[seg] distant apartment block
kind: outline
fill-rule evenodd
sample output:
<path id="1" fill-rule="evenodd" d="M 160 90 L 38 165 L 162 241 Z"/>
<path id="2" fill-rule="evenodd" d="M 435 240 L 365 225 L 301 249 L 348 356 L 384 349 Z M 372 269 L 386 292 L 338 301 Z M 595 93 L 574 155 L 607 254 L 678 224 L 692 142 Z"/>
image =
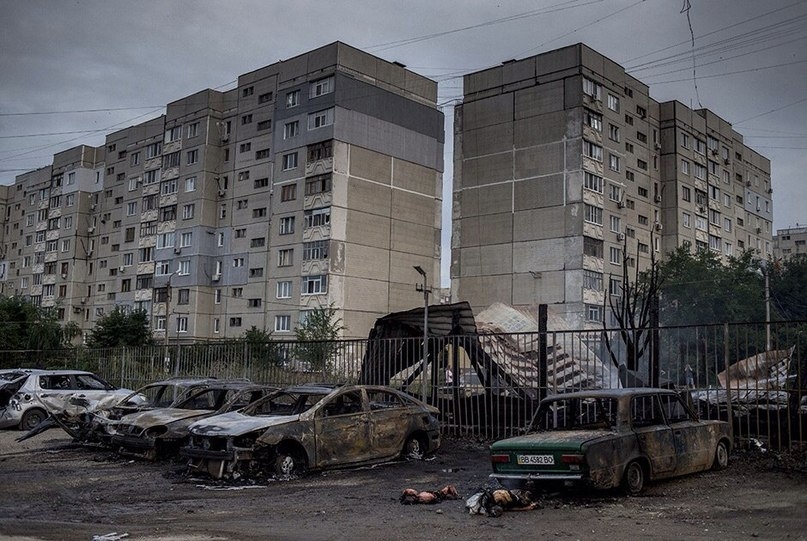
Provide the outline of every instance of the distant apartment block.
<path id="1" fill-rule="evenodd" d="M 787 258 L 795 256 L 802 256 L 807 255 L 807 227 L 798 225 L 795 227 L 777 230 L 777 234 L 773 237 L 774 249 L 773 254 L 775 258 Z"/>
<path id="2" fill-rule="evenodd" d="M 64 321 L 77 321 L 85 331 L 116 307 L 146 310 L 151 316 L 155 337 L 181 341 L 238 337 L 252 327 L 272 332 L 276 338 L 293 337 L 294 328 L 316 307 L 334 306 L 348 337 L 365 337 L 377 317 L 421 304 L 414 265 L 420 265 L 439 284 L 441 202 L 444 134 L 443 115 L 436 106 L 436 82 L 339 42 L 239 76 L 237 88 L 224 92 L 205 90 L 168 104 L 165 116 L 108 135 L 103 148 L 79 147 L 54 156 L 53 165 L 18 176 L 5 201 L 5 293 L 25 295 L 43 306 L 54 306 Z"/>
<path id="3" fill-rule="evenodd" d="M 632 274 L 679 246 L 711 250 L 725 257 L 750 248 L 765 256 L 772 254 L 770 161 L 747 147 L 728 122 L 706 109 L 693 111 L 677 102 L 658 103 L 650 97 L 648 86 L 626 73 L 625 69 L 582 43 L 474 73 L 464 77 L 464 99 L 455 112 L 453 214 L 451 277 L 453 299 L 469 301 L 476 312 L 497 301 L 529 309 L 546 302 L 574 328 L 597 327 L 610 322 L 606 298 L 621 291 L 623 260 Z"/>

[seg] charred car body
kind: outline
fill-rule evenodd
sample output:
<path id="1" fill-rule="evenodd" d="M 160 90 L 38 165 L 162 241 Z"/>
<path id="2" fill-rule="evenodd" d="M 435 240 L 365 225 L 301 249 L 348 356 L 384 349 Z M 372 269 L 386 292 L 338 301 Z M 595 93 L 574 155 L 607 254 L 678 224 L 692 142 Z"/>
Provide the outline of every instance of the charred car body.
<path id="1" fill-rule="evenodd" d="M 89 372 L 72 370 L 23 370 L 25 374 L 11 384 L 17 386 L 6 407 L 0 414 L 0 428 L 17 426 L 22 430 L 31 430 L 48 417 L 50 409 L 64 409 L 71 398 L 78 398 L 90 402 L 109 401 L 116 402 L 131 394 L 132 390 L 117 387 Z"/>
<path id="2" fill-rule="evenodd" d="M 680 396 L 673 391 L 637 388 L 568 393 L 549 397 L 541 401 L 526 435 L 498 441 L 491 446 L 492 476 L 509 489 L 537 488 L 560 484 L 581 484 L 604 489 L 621 486 L 630 494 L 640 493 L 646 482 L 706 470 L 710 468 L 721 469 L 727 466 L 732 439 L 731 428 L 727 421 L 699 421 Z"/>
<path id="3" fill-rule="evenodd" d="M 441 445 L 437 410 L 400 391 L 388 387 L 359 385 L 345 386 L 308 385 L 284 389 L 242 410 L 198 421 L 192 425 L 190 443 L 182 451 L 192 469 L 208 472 L 214 478 L 230 476 L 236 473 L 252 473 L 258 470 L 269 470 L 281 476 L 334 467 L 381 462 L 403 456 L 429 454 Z"/>
<path id="4" fill-rule="evenodd" d="M 123 416 L 114 426 L 111 438 L 113 447 L 125 454 L 134 454 L 151 460 L 176 453 L 188 437 L 188 428 L 194 421 L 244 407 L 276 390 L 276 387 L 242 381 L 216 381 L 207 383 L 204 387 L 192 390 L 170 407 L 138 412 Z"/>
<path id="5" fill-rule="evenodd" d="M 34 435 L 51 426 L 58 425 L 78 442 L 109 444 L 116 422 L 126 415 L 147 410 L 168 407 L 184 398 L 184 394 L 216 380 L 212 378 L 189 378 L 173 378 L 152 383 L 140 388 L 121 399 L 117 395 L 109 400 L 94 401 L 75 395 L 70 397 L 65 405 L 63 401 L 53 401 L 48 398 L 40 398 L 40 401 L 50 415 L 48 419 L 17 441 L 21 441 Z"/>

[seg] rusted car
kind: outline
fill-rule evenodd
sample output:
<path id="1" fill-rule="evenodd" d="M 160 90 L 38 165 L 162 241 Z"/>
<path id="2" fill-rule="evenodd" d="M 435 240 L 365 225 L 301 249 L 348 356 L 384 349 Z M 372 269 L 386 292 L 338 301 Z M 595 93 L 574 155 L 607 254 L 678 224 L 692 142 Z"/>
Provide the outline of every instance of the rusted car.
<path id="1" fill-rule="evenodd" d="M 189 459 L 189 466 L 195 470 L 207 472 L 215 478 L 269 471 L 279 476 L 298 475 L 308 471 L 344 466 L 381 462 L 404 456 L 421 456 L 435 451 L 440 446 L 440 435 L 436 409 L 400 391 L 384 386 L 353 385 L 349 386 L 308 385 L 284 389 L 244 409 L 195 422 L 191 427 L 190 443 L 180 453 Z"/>
<path id="2" fill-rule="evenodd" d="M 628 494 L 639 494 L 648 481 L 688 474 L 713 468 L 722 469 L 727 466 L 732 442 L 731 426 L 727 422 L 712 420 L 699 420 L 681 397 L 675 391 L 646 388 L 576 392 L 552 396 L 542 400 L 525 435 L 494 442 L 490 449 L 493 472 L 490 476 L 509 489 L 524 489 L 576 484 L 604 489 L 622 486 Z"/>
<path id="3" fill-rule="evenodd" d="M 245 407 L 277 390 L 277 387 L 243 381 L 214 381 L 185 395 L 181 400 L 167 408 L 159 408 L 138 412 L 123 416 L 114 426 L 111 438 L 112 446 L 123 454 L 130 454 L 151 460 L 175 454 L 186 441 L 189 435 L 188 428 L 194 421 Z"/>

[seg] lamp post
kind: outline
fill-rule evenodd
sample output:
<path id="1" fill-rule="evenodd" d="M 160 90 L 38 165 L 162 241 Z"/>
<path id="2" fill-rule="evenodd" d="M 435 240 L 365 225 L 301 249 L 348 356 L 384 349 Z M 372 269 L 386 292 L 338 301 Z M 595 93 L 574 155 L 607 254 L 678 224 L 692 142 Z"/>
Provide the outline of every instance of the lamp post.
<path id="1" fill-rule="evenodd" d="M 428 317 L 429 291 L 426 272 L 419 266 L 412 267 L 420 274 L 423 280 L 423 285 L 416 285 L 416 291 L 423 292 L 424 298 L 424 320 L 423 329 L 422 360 L 423 363 L 421 377 L 422 397 L 423 403 L 427 402 L 427 394 L 426 387 L 427 380 L 428 332 Z"/>
<path id="2" fill-rule="evenodd" d="M 165 326 L 164 327 L 164 369 L 167 373 L 170 368 L 169 341 L 169 329 L 171 294 L 172 289 L 171 284 L 172 277 L 179 271 L 175 271 L 168 275 L 168 278 L 166 290 Z"/>
<path id="3" fill-rule="evenodd" d="M 765 318 L 766 340 L 766 352 L 771 350 L 770 316 L 770 296 L 769 261 L 763 259 L 758 262 L 759 268 L 764 279 Z"/>

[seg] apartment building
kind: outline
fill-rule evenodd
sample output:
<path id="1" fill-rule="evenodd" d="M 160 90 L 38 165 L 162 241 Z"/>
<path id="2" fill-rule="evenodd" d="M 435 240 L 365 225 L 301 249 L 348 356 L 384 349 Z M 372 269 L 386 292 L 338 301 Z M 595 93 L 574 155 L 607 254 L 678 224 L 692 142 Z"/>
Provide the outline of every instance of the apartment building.
<path id="1" fill-rule="evenodd" d="M 528 309 L 546 303 L 573 328 L 598 327 L 605 321 L 610 324 L 606 298 L 621 291 L 623 262 L 627 264 L 631 275 L 678 246 L 713 250 L 727 256 L 745 248 L 771 253 L 770 162 L 744 145 L 730 124 L 707 110 L 692 111 L 677 102 L 657 103 L 650 95 L 648 86 L 625 72 L 624 68 L 581 43 L 464 76 L 464 102 L 456 108 L 455 119 L 452 254 L 451 274 L 453 299 L 468 300 L 477 311 L 497 301 Z"/>
<path id="2" fill-rule="evenodd" d="M 365 337 L 377 317 L 421 304 L 414 265 L 422 266 L 436 282 L 439 278 L 443 134 L 443 116 L 436 106 L 436 83 L 404 68 L 338 42 L 239 76 L 237 88 L 224 92 L 206 90 L 168 104 L 165 116 L 107 135 L 104 148 L 79 147 L 67 153 L 93 154 L 95 161 L 55 159 L 53 166 L 21 175 L 10 189 L 6 238 L 8 270 L 23 263 L 11 248 L 17 227 L 31 227 L 26 292 L 19 277 L 10 275 L 4 284 L 46 306 L 57 306 L 65 320 L 79 321 L 85 330 L 115 307 L 145 309 L 151 316 L 156 338 L 180 341 L 238 337 L 252 327 L 273 332 L 277 338 L 292 337 L 295 327 L 316 307 L 334 306 L 348 337 Z M 83 181 L 77 184 L 72 233 L 63 226 L 67 211 L 63 181 L 65 173 Z M 68 263 L 67 271 L 52 278 L 40 264 L 53 260 L 62 265 L 61 254 Z M 69 288 L 63 295 L 39 288 L 61 278 Z M 63 253 L 64 236 L 76 237 Z"/>
<path id="3" fill-rule="evenodd" d="M 807 254 L 807 227 L 796 224 L 796 227 L 777 230 L 777 234 L 773 238 L 774 243 L 773 254 L 776 259 L 797 256 L 802 256 Z"/>

